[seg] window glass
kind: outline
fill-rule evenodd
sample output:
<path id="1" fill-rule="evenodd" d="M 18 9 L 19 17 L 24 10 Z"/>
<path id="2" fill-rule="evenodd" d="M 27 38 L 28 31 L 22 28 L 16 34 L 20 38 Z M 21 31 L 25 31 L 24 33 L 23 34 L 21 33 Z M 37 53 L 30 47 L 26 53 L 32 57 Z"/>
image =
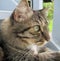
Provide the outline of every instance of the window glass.
<path id="1" fill-rule="evenodd" d="M 0 3 L 0 19 L 6 18 L 6 17 L 10 16 L 10 15 L 15 8 L 18 3 L 19 0 L 1 0 Z"/>
<path id="2" fill-rule="evenodd" d="M 52 32 L 53 23 L 53 19 L 54 9 L 54 2 L 47 2 L 49 3 L 44 3 L 43 5 L 44 7 L 49 9 L 48 14 L 48 19 L 49 25 L 48 28 L 49 26 L 49 31 Z"/>

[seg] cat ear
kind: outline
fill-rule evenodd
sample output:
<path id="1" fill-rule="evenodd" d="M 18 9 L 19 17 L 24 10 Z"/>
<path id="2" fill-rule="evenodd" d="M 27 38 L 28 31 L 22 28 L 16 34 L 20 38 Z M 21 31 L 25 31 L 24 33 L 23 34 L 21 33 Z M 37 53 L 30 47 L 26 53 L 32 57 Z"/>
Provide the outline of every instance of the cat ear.
<path id="1" fill-rule="evenodd" d="M 27 0 L 21 0 L 19 4 L 18 3 L 18 7 L 23 6 L 23 7 L 26 6 L 28 7 L 29 5 Z"/>
<path id="2" fill-rule="evenodd" d="M 48 16 L 48 14 L 49 8 L 43 8 L 43 9 L 39 11 L 46 17 Z"/>
<path id="3" fill-rule="evenodd" d="M 27 0 L 21 0 L 20 2 L 14 11 L 14 19 L 19 22 L 20 22 L 27 19 L 31 17 L 33 13 L 32 9 L 30 8 Z"/>

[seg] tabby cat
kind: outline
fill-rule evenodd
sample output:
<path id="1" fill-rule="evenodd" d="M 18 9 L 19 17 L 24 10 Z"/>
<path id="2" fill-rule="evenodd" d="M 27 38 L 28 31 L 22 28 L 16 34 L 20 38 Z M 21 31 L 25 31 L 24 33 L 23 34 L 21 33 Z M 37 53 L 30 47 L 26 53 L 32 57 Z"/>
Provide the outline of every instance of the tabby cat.
<path id="1" fill-rule="evenodd" d="M 4 54 L 4 58 L 3 56 L 4 61 L 60 61 L 60 54 L 59 52 L 55 52 L 51 51 L 47 48 L 44 46 L 49 40 L 50 38 L 48 28 L 48 23 L 46 14 L 47 10 L 48 9 L 44 9 L 36 11 L 32 10 L 29 6 L 27 0 L 21 0 L 20 2 L 15 9 L 9 18 L 4 19 L 1 25 L 1 36 L 2 40 L 0 42 L 1 42 L 1 46 L 3 50 Z"/>

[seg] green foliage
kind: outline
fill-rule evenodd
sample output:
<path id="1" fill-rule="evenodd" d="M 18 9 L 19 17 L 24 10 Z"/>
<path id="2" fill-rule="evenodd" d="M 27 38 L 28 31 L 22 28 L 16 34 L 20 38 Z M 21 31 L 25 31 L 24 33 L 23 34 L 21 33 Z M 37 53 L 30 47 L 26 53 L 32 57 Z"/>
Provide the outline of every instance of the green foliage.
<path id="1" fill-rule="evenodd" d="M 52 2 L 48 3 L 43 3 L 43 5 L 45 8 L 49 8 L 48 14 L 49 26 L 48 26 L 50 31 L 52 31 L 53 23 L 53 17 L 54 7 L 54 3 Z"/>

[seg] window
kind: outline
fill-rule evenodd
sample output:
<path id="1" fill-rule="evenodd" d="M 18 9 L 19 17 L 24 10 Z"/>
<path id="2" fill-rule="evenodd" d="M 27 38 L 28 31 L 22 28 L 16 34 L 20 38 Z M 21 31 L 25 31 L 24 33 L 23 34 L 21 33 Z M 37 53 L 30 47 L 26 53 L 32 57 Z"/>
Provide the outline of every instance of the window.
<path id="1" fill-rule="evenodd" d="M 6 17 L 10 16 L 10 15 L 15 8 L 19 1 L 18 0 L 1 0 L 0 3 L 0 19 L 6 18 Z M 7 1 L 8 3 L 5 2 Z"/>

